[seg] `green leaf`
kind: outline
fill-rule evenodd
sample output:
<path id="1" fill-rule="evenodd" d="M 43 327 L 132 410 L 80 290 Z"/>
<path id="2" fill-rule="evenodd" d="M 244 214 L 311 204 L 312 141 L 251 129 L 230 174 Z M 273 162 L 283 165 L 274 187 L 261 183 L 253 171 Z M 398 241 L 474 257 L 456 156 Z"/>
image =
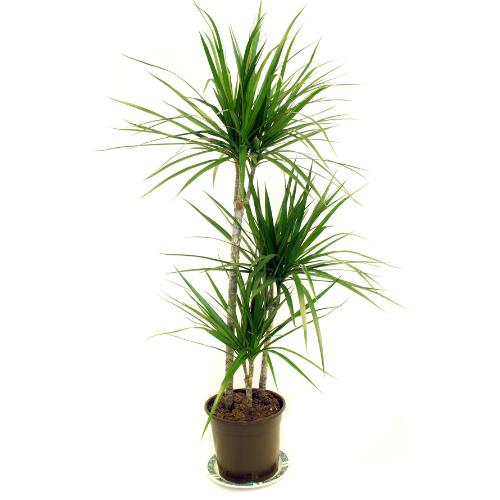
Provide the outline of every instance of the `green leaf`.
<path id="1" fill-rule="evenodd" d="M 226 373 L 221 383 L 219 390 L 213 403 L 212 407 L 205 424 L 201 438 L 205 433 L 207 428 L 217 408 L 221 398 L 230 380 L 231 380 L 238 369 L 243 363 L 247 357 L 245 353 L 240 353 L 234 360 L 229 368 Z"/>
<path id="2" fill-rule="evenodd" d="M 229 241 L 231 241 L 231 237 L 230 233 L 226 230 L 219 224 L 213 219 L 210 217 L 204 212 L 199 209 L 193 204 L 190 202 L 186 202 L 195 210 L 207 221 L 220 233 Z"/>
<path id="3" fill-rule="evenodd" d="M 320 370 L 326 375 L 333 378 L 333 375 L 332 375 L 323 369 L 325 368 L 318 365 L 308 358 L 302 355 L 296 351 L 288 348 L 276 346 L 272 346 L 274 350 L 283 350 L 291 353 L 299 357 L 305 361 L 312 365 L 319 370 Z"/>
<path id="4" fill-rule="evenodd" d="M 268 352 L 265 351 L 261 354 L 266 357 L 270 371 L 272 375 L 275 386 L 278 391 L 278 387 L 277 380 L 275 374 L 274 368 L 272 363 L 271 358 Z"/>
<path id="5" fill-rule="evenodd" d="M 272 349 L 269 349 L 269 353 L 270 352 L 279 357 L 282 359 L 293 368 L 301 375 L 311 384 L 317 389 L 320 390 L 317 386 L 298 366 L 285 355 L 276 350 Z"/>
<path id="6" fill-rule="evenodd" d="M 304 296 L 304 290 L 299 278 L 294 274 L 292 277 L 296 287 L 296 291 L 298 298 L 300 311 L 302 322 L 304 334 L 304 339 L 306 350 L 307 352 L 307 325 L 306 310 Z"/>
<path id="7" fill-rule="evenodd" d="M 156 334 L 153 335 L 148 338 L 148 340 L 155 337 L 160 336 L 170 336 L 187 342 L 195 344 L 200 345 L 213 349 L 217 350 L 224 353 L 226 351 L 217 347 L 200 342 L 189 339 L 179 336 L 174 333 L 180 331 L 187 330 L 190 328 L 184 328 L 182 329 L 176 330 L 172 332 L 163 332 Z"/>

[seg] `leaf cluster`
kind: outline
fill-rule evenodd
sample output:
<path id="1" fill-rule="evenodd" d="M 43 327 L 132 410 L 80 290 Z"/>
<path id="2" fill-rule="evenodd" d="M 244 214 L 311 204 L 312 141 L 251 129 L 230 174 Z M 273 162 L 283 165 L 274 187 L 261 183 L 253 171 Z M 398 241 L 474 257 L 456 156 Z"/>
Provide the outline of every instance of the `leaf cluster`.
<path id="1" fill-rule="evenodd" d="M 234 33 L 230 30 L 232 58 L 227 57 L 219 29 L 210 15 L 199 7 L 208 29 L 199 36 L 211 76 L 204 87 L 212 90 L 213 98 L 207 97 L 184 79 L 167 68 L 130 57 L 154 70 L 150 74 L 181 103 L 164 102 L 173 113 L 151 109 L 141 105 L 121 100 L 115 100 L 146 115 L 147 121 L 127 121 L 127 126 L 119 129 L 151 138 L 141 143 L 119 147 L 165 146 L 179 147 L 178 151 L 148 176 L 148 180 L 160 178 L 146 194 L 151 192 L 178 176 L 188 175 L 188 180 L 182 185 L 181 192 L 205 173 L 211 171 L 215 175 L 222 164 L 229 162 L 238 165 L 240 181 L 243 189 L 248 170 L 266 162 L 278 168 L 288 176 L 304 183 L 307 176 L 302 166 L 291 158 L 294 153 L 306 158 L 329 178 L 332 174 L 331 165 L 337 163 L 324 158 L 315 143 L 320 140 L 332 145 L 328 132 L 343 115 L 333 112 L 334 106 L 329 106 L 316 113 L 306 113 L 313 104 L 328 102 L 325 92 L 336 83 L 333 75 L 337 67 L 325 69 L 326 64 L 316 64 L 317 43 L 305 60 L 299 60 L 309 47 L 295 48 L 299 29 L 295 28 L 300 13 L 290 22 L 277 44 L 269 49 L 262 39 L 262 27 L 264 15 L 260 10 L 244 46 L 240 46 Z M 173 84 L 168 76 L 174 76 L 180 84 Z M 354 171 L 354 166 L 338 163 Z M 158 70 L 164 72 L 167 76 L 158 76 Z"/>

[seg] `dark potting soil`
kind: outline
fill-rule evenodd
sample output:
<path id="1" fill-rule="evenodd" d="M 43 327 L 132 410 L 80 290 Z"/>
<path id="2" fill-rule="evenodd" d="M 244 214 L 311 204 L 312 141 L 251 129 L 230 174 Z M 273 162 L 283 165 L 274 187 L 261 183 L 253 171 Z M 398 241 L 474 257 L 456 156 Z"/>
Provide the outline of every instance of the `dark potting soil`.
<path id="1" fill-rule="evenodd" d="M 218 418 L 231 421 L 254 421 L 263 419 L 279 412 L 281 408 L 281 403 L 279 399 L 267 390 L 262 398 L 258 396 L 258 390 L 254 389 L 252 393 L 252 405 L 249 409 L 245 401 L 245 394 L 244 390 L 236 389 L 234 393 L 232 408 L 225 410 L 222 398 L 214 414 Z M 210 405 L 209 410 L 212 410 Z"/>

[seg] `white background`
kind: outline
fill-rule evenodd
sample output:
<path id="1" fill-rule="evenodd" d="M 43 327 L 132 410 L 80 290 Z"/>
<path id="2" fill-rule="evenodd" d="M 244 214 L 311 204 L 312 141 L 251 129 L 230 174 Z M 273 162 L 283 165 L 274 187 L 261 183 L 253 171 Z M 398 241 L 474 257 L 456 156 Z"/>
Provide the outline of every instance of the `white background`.
<path id="1" fill-rule="evenodd" d="M 158 106 L 166 94 L 140 66 L 120 56 L 123 52 L 173 68 L 201 88 L 209 76 L 196 32 L 204 26 L 191 2 L 15 2 L 1 9 L 1 209 L 0 492 L 1 499 L 147 499 L 225 497 L 234 493 L 210 483 L 204 467 L 212 451 L 211 435 L 199 440 L 204 418 L 203 403 L 217 388 L 223 364 L 218 353 L 167 338 L 144 340 L 158 331 L 185 325 L 182 316 L 157 296 L 172 289 L 167 279 L 174 262 L 160 251 L 210 251 L 198 240 L 185 237 L 211 232 L 170 186 L 143 200 L 144 177 L 159 165 L 168 151 L 94 151 L 130 140 L 110 130 L 131 114 L 106 96 Z M 355 298 L 323 323 L 328 366 L 338 379 L 326 380 L 313 372 L 325 394 L 318 393 L 284 366 L 277 366 L 280 392 L 287 398 L 282 447 L 293 461 L 288 475 L 274 487 L 241 494 L 269 499 L 281 495 L 344 499 L 459 498 L 498 499 L 499 434 L 498 221 L 499 41 L 495 2 L 386 2 L 310 0 L 303 16 L 303 43 L 322 37 L 319 59 L 346 62 L 344 81 L 362 84 L 342 91 L 354 100 L 344 108 L 356 119 L 343 124 L 337 134 L 339 159 L 369 169 L 368 185 L 358 196 L 364 207 L 346 206 L 338 223 L 367 237 L 361 248 L 400 267 L 382 272 L 383 285 L 407 308 L 386 307 L 383 313 Z M 257 8 L 257 2 L 202 1 L 222 27 L 232 24 L 239 35 L 245 37 Z M 304 2 L 268 0 L 266 27 L 271 43 Z M 228 205 L 231 199 L 230 172 L 219 176 L 214 192 Z M 203 189 L 212 189 L 210 178 L 186 192 L 186 198 L 206 207 Z"/>

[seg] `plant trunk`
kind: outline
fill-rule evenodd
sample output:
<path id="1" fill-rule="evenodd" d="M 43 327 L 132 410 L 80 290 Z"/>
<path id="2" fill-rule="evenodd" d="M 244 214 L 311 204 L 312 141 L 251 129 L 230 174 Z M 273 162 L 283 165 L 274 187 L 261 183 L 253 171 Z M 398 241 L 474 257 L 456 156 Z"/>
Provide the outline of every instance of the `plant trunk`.
<path id="1" fill-rule="evenodd" d="M 240 177 L 240 166 L 235 162 L 235 177 L 233 203 L 234 210 L 233 217 L 231 247 L 231 253 L 230 262 L 235 265 L 229 272 L 228 298 L 227 315 L 227 325 L 234 332 L 234 321 L 236 317 L 237 281 L 239 271 L 238 268 L 240 251 L 241 235 L 241 225 L 245 206 L 249 200 L 251 191 L 243 201 Z M 226 409 L 232 408 L 233 400 L 233 378 L 231 378 L 226 387 L 224 395 L 224 404 Z M 225 368 L 227 373 L 234 359 L 234 350 L 226 345 L 226 351 Z M 249 189 L 252 184 L 257 164 L 252 164 L 249 180 Z"/>
<path id="2" fill-rule="evenodd" d="M 261 372 L 260 370 L 259 386 L 258 397 L 263 398 L 265 394 L 267 381 L 268 362 L 267 357 L 264 352 L 263 354 L 262 352 Z M 268 345 L 268 342 L 266 342 L 265 347 L 269 346 Z"/>
<path id="3" fill-rule="evenodd" d="M 245 382 L 246 396 L 245 400 L 248 407 L 252 406 L 253 399 L 252 392 L 253 377 L 254 369 L 254 361 L 252 358 L 248 363 L 248 370 L 247 374 L 245 378 Z"/>
<path id="4" fill-rule="evenodd" d="M 244 205 L 242 200 L 240 180 L 240 172 L 239 167 L 236 163 L 235 169 L 234 198 L 233 196 L 234 218 L 232 228 L 231 253 L 230 260 L 234 266 L 229 272 L 228 298 L 227 313 L 227 325 L 234 332 L 234 319 L 236 315 L 237 282 L 238 272 L 237 266 L 239 262 L 239 247 L 241 239 L 241 223 L 243 215 Z M 232 408 L 233 400 L 233 378 L 226 385 L 224 403 L 226 409 Z M 226 346 L 226 360 L 225 364 L 226 372 L 228 371 L 234 359 L 234 351 L 228 346 Z"/>

